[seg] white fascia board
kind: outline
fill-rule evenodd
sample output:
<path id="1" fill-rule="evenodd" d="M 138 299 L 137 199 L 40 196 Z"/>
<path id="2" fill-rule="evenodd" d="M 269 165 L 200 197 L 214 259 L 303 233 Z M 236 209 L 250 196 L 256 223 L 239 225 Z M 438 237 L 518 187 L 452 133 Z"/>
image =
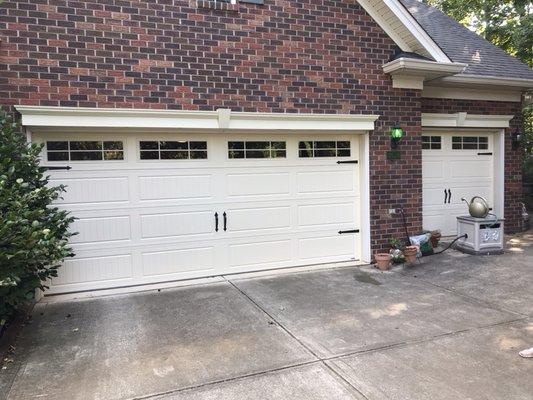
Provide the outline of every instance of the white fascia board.
<path id="1" fill-rule="evenodd" d="M 241 131 L 245 130 L 264 131 L 310 130 L 317 131 L 365 131 L 374 130 L 374 123 L 380 116 L 374 115 L 331 114 L 306 114 L 233 112 L 228 109 L 219 109 L 215 111 L 152 110 L 148 109 L 128 109 L 53 107 L 15 106 L 16 110 L 22 114 L 22 124 L 33 129 L 56 127 L 69 128 L 123 128 L 155 130 L 160 129 L 181 129 L 217 131 Z"/>
<path id="2" fill-rule="evenodd" d="M 460 73 L 467 65 L 462 63 L 444 62 L 437 62 L 426 60 L 421 60 L 402 57 L 402 58 L 397 59 L 383 65 L 384 73 L 423 76 L 427 78 L 431 78 L 454 75 Z"/>
<path id="3" fill-rule="evenodd" d="M 358 2 L 365 10 L 370 16 L 385 32 L 403 51 L 410 52 L 415 51 L 411 47 L 391 25 L 389 21 L 381 14 L 375 9 L 374 5 L 375 1 L 369 0 L 358 0 Z"/>
<path id="4" fill-rule="evenodd" d="M 470 100 L 504 101 L 505 102 L 516 102 L 518 103 L 522 101 L 522 92 L 516 89 L 512 90 L 492 89 L 486 89 L 469 87 L 439 86 L 431 86 L 425 85 L 422 92 L 422 97 L 427 98 L 453 99 Z"/>
<path id="5" fill-rule="evenodd" d="M 427 33 L 414 18 L 406 8 L 397 0 L 383 0 L 383 3 L 388 7 L 419 42 L 431 55 L 437 62 L 451 63 L 449 58 Z"/>
<path id="6" fill-rule="evenodd" d="M 504 129 L 510 127 L 510 121 L 515 117 L 512 115 L 479 115 L 464 113 L 445 114 L 429 113 L 422 113 L 422 127 L 431 127 L 435 128 L 439 127 L 446 128 L 487 128 Z"/>
<path id="7" fill-rule="evenodd" d="M 475 75 L 461 74 L 455 76 L 445 77 L 438 80 L 439 83 L 463 87 L 468 86 L 479 85 L 484 87 L 491 86 L 497 86 L 527 90 L 533 88 L 533 80 L 531 79 L 509 78 L 493 76 L 483 76 Z"/>

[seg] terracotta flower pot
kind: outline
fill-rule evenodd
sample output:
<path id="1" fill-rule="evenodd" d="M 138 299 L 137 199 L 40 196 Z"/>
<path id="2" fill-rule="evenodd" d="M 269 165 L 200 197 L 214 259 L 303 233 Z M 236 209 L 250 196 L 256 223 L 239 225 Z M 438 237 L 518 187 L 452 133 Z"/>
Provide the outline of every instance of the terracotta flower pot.
<path id="1" fill-rule="evenodd" d="M 408 246 L 404 249 L 403 253 L 407 264 L 412 265 L 416 262 L 417 258 L 418 248 L 415 246 Z"/>
<path id="2" fill-rule="evenodd" d="M 391 258 L 390 254 L 386 253 L 376 253 L 374 256 L 376 263 L 377 268 L 381 270 L 381 271 L 385 271 L 389 269 L 390 268 Z"/>
<path id="3" fill-rule="evenodd" d="M 432 231 L 431 234 L 430 240 L 433 248 L 437 248 L 440 240 L 441 239 L 441 235 L 440 231 Z"/>

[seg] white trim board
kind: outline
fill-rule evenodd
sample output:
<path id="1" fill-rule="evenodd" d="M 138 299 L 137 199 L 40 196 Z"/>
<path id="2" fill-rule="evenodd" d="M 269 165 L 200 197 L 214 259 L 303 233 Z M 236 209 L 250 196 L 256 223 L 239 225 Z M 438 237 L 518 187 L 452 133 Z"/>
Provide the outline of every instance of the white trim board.
<path id="1" fill-rule="evenodd" d="M 41 128 L 59 127 L 78 128 L 124 128 L 156 130 L 161 129 L 174 129 L 232 131 L 286 131 L 290 130 L 301 131 L 338 131 L 365 132 L 374 129 L 374 123 L 380 117 L 376 115 L 335 114 L 307 114 L 234 112 L 228 109 L 220 109 L 213 111 L 154 110 L 146 109 L 120 109 L 98 108 L 53 107 L 15 106 L 16 110 L 21 113 L 23 125 L 35 131 Z"/>
<path id="2" fill-rule="evenodd" d="M 441 78 L 437 82 L 443 83 L 447 85 L 453 86 L 467 87 L 478 86 L 478 88 L 486 88 L 490 86 L 499 86 L 509 88 L 514 88 L 520 90 L 525 90 L 533 88 L 533 79 L 512 78 L 493 76 L 483 76 L 464 74 L 459 75 Z"/>
<path id="3" fill-rule="evenodd" d="M 463 128 L 510 128 L 510 121 L 515 117 L 512 115 L 478 115 L 460 112 L 462 113 L 448 114 L 424 113 L 422 115 L 422 126 L 427 127 Z"/>
<path id="4" fill-rule="evenodd" d="M 440 77 L 453 75 L 462 72 L 467 65 L 462 63 L 438 62 L 408 58 L 402 57 L 387 63 L 383 67 L 384 72 L 391 75 L 393 79 L 393 87 L 397 88 L 418 89 L 424 89 L 424 81 L 435 79 Z"/>
<path id="5" fill-rule="evenodd" d="M 508 102 L 522 102 L 522 95 L 521 91 L 505 90 L 495 90 L 452 87 L 428 86 L 427 85 L 423 88 L 422 97 L 426 98 L 453 99 L 472 100 L 503 101 Z"/>
<path id="6" fill-rule="evenodd" d="M 403 51 L 414 52 L 419 52 L 434 59 L 439 62 L 452 62 L 447 56 L 420 25 L 403 5 L 397 0 L 358 0 L 359 3 L 374 20 Z"/>

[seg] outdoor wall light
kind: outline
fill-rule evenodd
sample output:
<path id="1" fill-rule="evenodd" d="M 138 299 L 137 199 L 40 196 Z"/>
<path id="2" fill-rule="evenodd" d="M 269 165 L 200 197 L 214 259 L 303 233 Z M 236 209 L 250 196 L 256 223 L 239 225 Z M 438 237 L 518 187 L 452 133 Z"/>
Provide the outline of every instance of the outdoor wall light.
<path id="1" fill-rule="evenodd" d="M 512 134 L 511 139 L 512 137 L 512 146 L 513 150 L 517 150 L 520 148 L 523 135 L 522 134 L 519 130 L 517 130 Z"/>
<path id="2" fill-rule="evenodd" d="M 391 149 L 397 149 L 400 141 L 403 137 L 404 136 L 404 132 L 402 128 L 400 127 L 398 123 L 396 123 L 393 128 L 392 128 L 390 133 L 391 135 Z"/>

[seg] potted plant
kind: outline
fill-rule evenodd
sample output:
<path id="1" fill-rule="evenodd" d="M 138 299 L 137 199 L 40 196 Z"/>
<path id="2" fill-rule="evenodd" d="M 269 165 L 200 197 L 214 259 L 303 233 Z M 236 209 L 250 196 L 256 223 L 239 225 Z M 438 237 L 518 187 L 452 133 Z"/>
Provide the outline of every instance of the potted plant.
<path id="1" fill-rule="evenodd" d="M 382 271 L 386 271 L 390 268 L 391 260 L 391 255 L 388 253 L 376 253 L 374 256 L 376 263 L 377 268 Z"/>
<path id="2" fill-rule="evenodd" d="M 442 236 L 440 230 L 436 230 L 429 233 L 431 234 L 430 239 L 433 248 L 437 248 L 440 240 Z"/>
<path id="3" fill-rule="evenodd" d="M 402 250 L 403 246 L 402 241 L 396 238 L 394 238 L 390 240 L 390 247 L 391 245 L 390 255 L 393 263 L 396 264 L 403 264 L 405 261 L 404 255 Z"/>
<path id="4" fill-rule="evenodd" d="M 409 265 L 414 265 L 417 259 L 418 249 L 418 247 L 414 246 L 406 246 L 403 251 L 403 255 L 405 258 L 405 262 Z"/>

